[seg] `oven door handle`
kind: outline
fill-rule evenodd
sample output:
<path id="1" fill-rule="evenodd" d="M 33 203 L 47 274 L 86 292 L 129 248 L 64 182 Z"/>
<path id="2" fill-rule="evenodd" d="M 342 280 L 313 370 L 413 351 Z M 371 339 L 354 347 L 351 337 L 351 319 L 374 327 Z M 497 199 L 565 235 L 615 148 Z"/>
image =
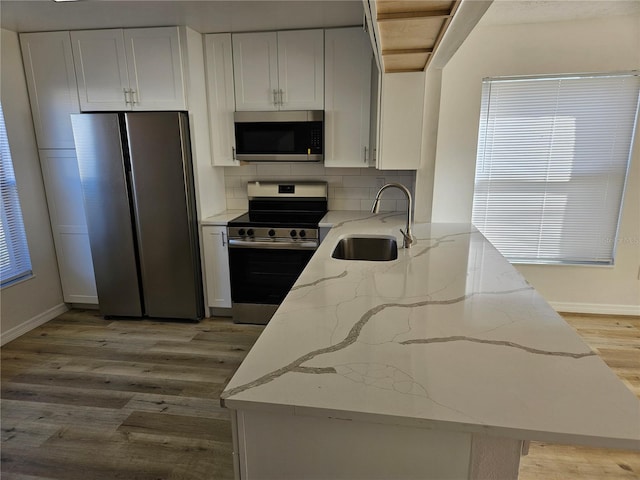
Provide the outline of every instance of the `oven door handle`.
<path id="1" fill-rule="evenodd" d="M 267 249 L 302 250 L 316 250 L 318 246 L 318 241 L 288 242 L 256 241 L 251 241 L 235 239 L 228 239 L 229 248 L 244 248 Z"/>

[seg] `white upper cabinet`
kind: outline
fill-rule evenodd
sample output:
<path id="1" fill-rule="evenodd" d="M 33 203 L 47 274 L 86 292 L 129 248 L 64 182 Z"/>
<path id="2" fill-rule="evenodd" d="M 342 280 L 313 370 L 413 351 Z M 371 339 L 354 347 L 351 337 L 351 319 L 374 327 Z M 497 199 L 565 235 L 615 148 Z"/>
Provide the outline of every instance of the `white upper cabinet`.
<path id="1" fill-rule="evenodd" d="M 236 110 L 241 111 L 291 110 L 322 110 L 324 106 L 324 30 L 302 30 L 296 31 L 234 34 L 232 38 Z"/>
<path id="2" fill-rule="evenodd" d="M 35 130 L 38 147 L 42 149 L 71 149 L 75 148 L 69 113 L 80 113 L 71 44 L 69 32 L 59 32 L 31 33 L 19 35 Z"/>
<path id="3" fill-rule="evenodd" d="M 277 32 L 259 33 L 236 34 L 232 35 L 233 45 L 233 56 L 236 109 L 240 111 L 273 110 L 278 109 Z"/>
<path id="4" fill-rule="evenodd" d="M 180 33 L 178 27 L 163 27 L 161 28 L 92 30 L 88 31 L 72 31 L 71 36 L 81 111 L 136 110 L 186 110 L 186 104 L 182 64 Z"/>
<path id="5" fill-rule="evenodd" d="M 325 167 L 367 167 L 372 159 L 370 140 L 371 77 L 372 52 L 367 34 L 359 27 L 326 30 L 325 36 Z"/>
<path id="6" fill-rule="evenodd" d="M 425 72 L 404 72 L 402 73 L 389 73 L 381 76 L 381 91 L 378 117 L 379 127 L 376 167 L 382 170 L 390 169 L 394 170 L 403 169 L 415 170 L 420 167 L 422 152 L 423 122 L 425 85 Z"/>
<path id="7" fill-rule="evenodd" d="M 322 110 L 324 106 L 324 30 L 278 31 L 278 73 L 280 109 L 287 110 Z"/>
<path id="8" fill-rule="evenodd" d="M 231 34 L 210 34 L 205 36 L 205 44 L 207 83 L 207 92 L 209 112 L 212 164 L 218 166 L 239 166 L 239 161 L 235 160 L 234 149 L 235 142 L 234 123 L 235 100 L 234 95 L 232 49 Z"/>
<path id="9" fill-rule="evenodd" d="M 178 27 L 158 28 L 124 29 L 125 48 L 130 87 L 132 91 L 133 110 L 186 110 L 186 106 L 180 36 Z"/>
<path id="10" fill-rule="evenodd" d="M 81 109 L 85 111 L 118 110 L 130 109 L 129 91 L 129 83 L 122 30 L 110 30 L 72 31 L 71 35 Z"/>

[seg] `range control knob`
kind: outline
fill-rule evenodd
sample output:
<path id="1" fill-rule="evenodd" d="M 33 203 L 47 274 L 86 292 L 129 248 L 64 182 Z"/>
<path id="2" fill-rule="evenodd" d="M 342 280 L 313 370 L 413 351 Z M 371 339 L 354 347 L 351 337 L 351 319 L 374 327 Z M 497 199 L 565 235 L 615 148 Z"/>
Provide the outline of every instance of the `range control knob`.
<path id="1" fill-rule="evenodd" d="M 292 237 L 296 237 L 296 230 L 291 230 L 290 232 L 290 236 Z"/>
<path id="2" fill-rule="evenodd" d="M 268 235 L 271 237 L 274 237 L 275 235 L 275 230 L 271 229 L 268 231 Z"/>
<path id="3" fill-rule="evenodd" d="M 247 235 L 251 237 L 253 237 L 254 233 L 254 230 L 252 229 L 248 229 L 247 231 Z"/>
<path id="4" fill-rule="evenodd" d="M 302 238 L 306 237 L 306 233 L 305 230 L 301 230 L 299 233 L 299 236 Z"/>
<path id="5" fill-rule="evenodd" d="M 245 233 L 245 229 L 241 228 L 238 231 L 238 235 L 243 236 L 245 236 L 246 232 Z"/>

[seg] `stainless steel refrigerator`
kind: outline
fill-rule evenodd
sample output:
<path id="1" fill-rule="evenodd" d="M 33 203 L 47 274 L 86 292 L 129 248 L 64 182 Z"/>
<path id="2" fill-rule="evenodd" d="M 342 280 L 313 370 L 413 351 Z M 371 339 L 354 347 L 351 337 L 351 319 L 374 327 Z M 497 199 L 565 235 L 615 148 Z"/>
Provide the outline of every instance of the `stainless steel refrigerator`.
<path id="1" fill-rule="evenodd" d="M 196 319 L 204 317 L 204 310 L 197 222 L 187 114 L 180 112 L 132 112 L 128 113 L 95 113 L 71 115 L 85 208 L 100 310 L 107 317 L 121 316 Z"/>

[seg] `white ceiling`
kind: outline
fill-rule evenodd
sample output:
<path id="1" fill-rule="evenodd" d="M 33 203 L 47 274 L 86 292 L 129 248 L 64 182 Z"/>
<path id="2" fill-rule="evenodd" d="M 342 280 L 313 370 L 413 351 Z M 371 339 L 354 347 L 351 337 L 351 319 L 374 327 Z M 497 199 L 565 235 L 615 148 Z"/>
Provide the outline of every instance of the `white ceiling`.
<path id="1" fill-rule="evenodd" d="M 0 25 L 4 28 L 19 32 L 174 25 L 186 25 L 201 33 L 250 31 L 358 25 L 362 23 L 363 13 L 362 0 L 138 0 L 86 0 L 78 2 L 56 3 L 50 0 L 0 0 Z M 497 25 L 561 21 L 623 15 L 640 15 L 640 0 L 495 0 L 481 20 L 480 25 Z"/>
<path id="2" fill-rule="evenodd" d="M 19 32 L 153 26 L 186 25 L 201 33 L 228 32 L 358 25 L 362 24 L 363 18 L 362 0 L 282 0 L 278 1 L 262 0 L 204 0 L 199 1 L 183 0 L 144 0 L 140 1 L 90 0 L 75 2 L 55 3 L 49 0 L 0 0 L 0 23 L 2 28 Z"/>
<path id="3" fill-rule="evenodd" d="M 479 25 L 500 25 L 564 21 L 614 16 L 640 15 L 640 0 L 495 0 L 480 21 Z"/>

